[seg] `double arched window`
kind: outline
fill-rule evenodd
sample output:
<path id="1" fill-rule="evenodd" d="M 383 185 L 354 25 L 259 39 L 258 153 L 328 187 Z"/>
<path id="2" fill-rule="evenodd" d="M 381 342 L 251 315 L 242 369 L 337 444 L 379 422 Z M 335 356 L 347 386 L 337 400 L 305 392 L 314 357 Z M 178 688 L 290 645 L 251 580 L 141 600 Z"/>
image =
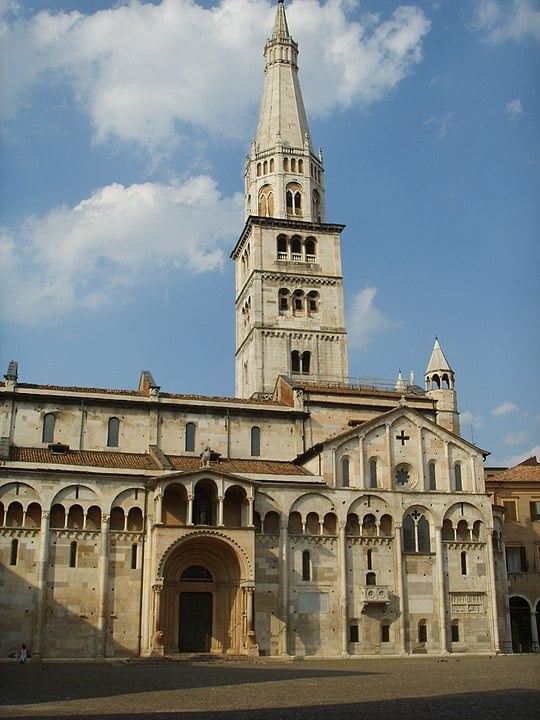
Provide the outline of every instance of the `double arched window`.
<path id="1" fill-rule="evenodd" d="M 430 530 L 429 523 L 425 516 L 417 510 L 415 510 L 405 516 L 403 523 L 403 543 L 404 551 L 410 553 L 430 553 Z"/>
<path id="2" fill-rule="evenodd" d="M 308 350 L 301 353 L 295 349 L 291 354 L 291 371 L 295 373 L 310 374 L 311 354 Z"/>
<path id="3" fill-rule="evenodd" d="M 286 191 L 286 210 L 288 215 L 298 216 L 302 216 L 303 211 L 302 208 L 302 191 L 301 186 L 297 183 L 288 183 Z"/>
<path id="4" fill-rule="evenodd" d="M 258 215 L 265 217 L 267 216 L 272 217 L 274 214 L 274 199 L 273 190 L 271 185 L 264 185 L 261 189 L 259 193 L 258 206 Z"/>

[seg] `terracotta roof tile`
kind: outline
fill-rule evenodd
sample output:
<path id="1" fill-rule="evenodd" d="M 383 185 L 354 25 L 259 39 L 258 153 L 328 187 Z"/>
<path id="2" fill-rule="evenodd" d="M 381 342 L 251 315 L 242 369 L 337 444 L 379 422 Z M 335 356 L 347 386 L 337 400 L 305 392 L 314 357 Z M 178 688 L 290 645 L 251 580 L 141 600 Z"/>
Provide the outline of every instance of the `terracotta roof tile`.
<path id="1" fill-rule="evenodd" d="M 290 462 L 270 461 L 251 459 L 220 459 L 219 461 L 211 462 L 210 467 L 215 470 L 230 473 L 244 473 L 276 475 L 287 475 L 302 476 L 311 475 L 306 470 Z M 198 457 L 175 456 L 167 455 L 168 459 L 175 470 L 186 471 L 198 469 L 202 466 Z"/>
<path id="2" fill-rule="evenodd" d="M 94 467 L 100 468 L 144 470 L 154 471 L 158 469 L 149 454 L 69 450 L 64 454 L 54 453 L 48 448 L 34 448 L 12 447 L 10 451 L 10 460 L 16 462 Z"/>
<path id="3" fill-rule="evenodd" d="M 486 483 L 492 484 L 511 483 L 540 483 L 540 466 L 535 458 L 529 458 L 521 464 L 503 471 L 497 472 L 486 478 Z"/>

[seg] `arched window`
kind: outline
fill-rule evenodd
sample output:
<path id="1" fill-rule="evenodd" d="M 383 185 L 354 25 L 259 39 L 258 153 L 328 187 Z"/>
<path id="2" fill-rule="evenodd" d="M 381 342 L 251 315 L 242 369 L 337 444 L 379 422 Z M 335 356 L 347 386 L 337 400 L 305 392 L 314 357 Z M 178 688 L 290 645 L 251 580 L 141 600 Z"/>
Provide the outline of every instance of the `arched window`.
<path id="1" fill-rule="evenodd" d="M 376 488 L 378 484 L 377 473 L 377 459 L 371 459 L 369 463 L 370 477 L 370 488 Z"/>
<path id="2" fill-rule="evenodd" d="M 307 374 L 311 373 L 310 372 L 311 353 L 309 351 L 305 351 L 302 355 L 302 373 Z"/>
<path id="3" fill-rule="evenodd" d="M 299 351 L 295 350 L 291 352 L 291 368 L 292 372 L 300 372 L 300 355 Z"/>
<path id="4" fill-rule="evenodd" d="M 76 541 L 72 541 L 70 545 L 69 562 L 69 567 L 74 569 L 77 565 L 77 543 Z"/>
<path id="5" fill-rule="evenodd" d="M 463 487 L 462 486 L 462 476 L 461 467 L 460 463 L 456 463 L 454 466 L 454 470 L 455 490 L 458 491 L 462 491 Z"/>
<path id="6" fill-rule="evenodd" d="M 278 259 L 282 260 L 286 260 L 288 258 L 288 254 L 287 239 L 285 235 L 279 235 L 277 238 L 277 255 Z"/>
<path id="7" fill-rule="evenodd" d="M 267 174 L 268 170 L 268 162 L 265 160 L 263 163 L 263 174 Z"/>
<path id="8" fill-rule="evenodd" d="M 316 262 L 316 243 L 315 239 L 310 237 L 306 239 L 305 244 L 306 262 Z"/>
<path id="9" fill-rule="evenodd" d="M 286 210 L 289 215 L 302 216 L 302 201 L 301 188 L 298 183 L 291 183 L 287 186 L 286 195 Z"/>
<path id="10" fill-rule="evenodd" d="M 346 535 L 356 536 L 360 535 L 359 519 L 357 515 L 353 513 L 347 515 L 346 529 Z"/>
<path id="11" fill-rule="evenodd" d="M 304 550 L 302 554 L 302 581 L 311 581 L 311 560 L 309 551 Z"/>
<path id="12" fill-rule="evenodd" d="M 128 511 L 127 522 L 127 530 L 130 531 L 138 532 L 142 531 L 143 527 L 143 518 L 141 509 L 137 507 L 133 507 Z"/>
<path id="13" fill-rule="evenodd" d="M 299 289 L 294 291 L 293 296 L 293 309 L 295 313 L 303 312 L 304 306 L 304 292 Z"/>
<path id="14" fill-rule="evenodd" d="M 42 442 L 45 443 L 53 443 L 54 441 L 55 415 L 52 413 L 48 413 L 43 417 Z"/>
<path id="15" fill-rule="evenodd" d="M 20 502 L 12 502 L 8 507 L 6 521 L 6 525 L 9 527 L 22 527 L 23 521 L 23 508 Z"/>
<path id="16" fill-rule="evenodd" d="M 107 447 L 118 447 L 119 435 L 119 420 L 115 417 L 110 417 L 108 424 Z"/>
<path id="17" fill-rule="evenodd" d="M 307 535 L 316 536 L 320 534 L 320 528 L 319 517 L 316 512 L 309 512 L 306 518 L 305 530 Z"/>
<path id="18" fill-rule="evenodd" d="M 390 625 L 388 621 L 382 621 L 381 626 L 381 642 L 384 643 L 388 643 L 390 640 Z"/>
<path id="19" fill-rule="evenodd" d="M 429 524 L 425 516 L 415 509 L 414 511 L 405 516 L 403 524 L 403 544 L 405 552 L 418 553 L 430 553 L 430 535 Z"/>
<path id="20" fill-rule="evenodd" d="M 368 570 L 372 570 L 372 552 L 373 552 L 370 548 L 367 552 L 367 568 Z"/>
<path id="21" fill-rule="evenodd" d="M 17 563 L 18 555 L 18 539 L 12 539 L 10 549 L 10 565 L 14 567 Z"/>
<path id="22" fill-rule="evenodd" d="M 123 531 L 125 528 L 125 516 L 123 508 L 117 506 L 112 508 L 110 515 L 110 529 L 113 530 Z"/>
<path id="23" fill-rule="evenodd" d="M 279 290 L 279 313 L 286 313 L 289 309 L 290 298 L 290 294 L 288 289 L 283 288 Z"/>
<path id="24" fill-rule="evenodd" d="M 259 192 L 258 211 L 259 216 L 273 216 L 274 212 L 274 203 L 272 185 L 264 185 Z"/>
<path id="25" fill-rule="evenodd" d="M 194 452 L 195 448 L 195 424 L 191 422 L 186 423 L 185 436 L 185 452 Z"/>
<path id="26" fill-rule="evenodd" d="M 291 172 L 295 173 L 296 171 L 296 160 L 297 159 L 293 158 L 291 160 Z"/>
<path id="27" fill-rule="evenodd" d="M 274 511 L 269 511 L 264 517 L 264 522 L 263 526 L 265 534 L 272 534 L 277 535 L 280 531 L 280 521 L 279 514 Z"/>
<path id="28" fill-rule="evenodd" d="M 462 551 L 461 554 L 460 558 L 461 564 L 461 574 L 466 576 L 467 572 L 467 555 L 466 551 Z"/>
<path id="29" fill-rule="evenodd" d="M 269 171 L 272 172 L 274 171 L 274 158 L 271 158 L 269 162 Z"/>
<path id="30" fill-rule="evenodd" d="M 367 536 L 371 536 L 371 537 L 376 535 L 376 523 L 375 516 L 371 513 L 364 516 L 362 526 L 362 535 Z"/>
<path id="31" fill-rule="evenodd" d="M 314 313 L 318 312 L 319 308 L 319 296 L 318 292 L 314 291 L 310 291 L 307 296 L 307 308 L 309 313 Z"/>
<path id="32" fill-rule="evenodd" d="M 259 162 L 256 167 L 256 174 L 258 178 L 261 174 L 261 163 Z"/>
<path id="33" fill-rule="evenodd" d="M 261 436 L 260 428 L 254 425 L 251 429 L 251 456 L 260 456 L 260 434 Z"/>
<path id="34" fill-rule="evenodd" d="M 431 461 L 428 465 L 429 486 L 429 490 L 436 490 L 436 467 L 435 462 Z"/>
<path id="35" fill-rule="evenodd" d="M 283 162 L 283 170 L 286 172 L 290 171 L 289 170 L 289 159 L 286 157 L 284 157 Z"/>
<path id="36" fill-rule="evenodd" d="M 350 480 L 349 477 L 349 470 L 350 462 L 348 458 L 342 458 L 342 487 L 349 487 Z"/>
<path id="37" fill-rule="evenodd" d="M 375 586 L 376 584 L 376 576 L 375 572 L 368 572 L 366 575 L 366 585 L 369 586 Z"/>
<path id="38" fill-rule="evenodd" d="M 193 525 L 212 525 L 215 523 L 214 510 L 213 506 L 215 493 L 212 492 L 212 487 L 211 483 L 205 483 L 205 481 L 200 481 L 195 488 L 193 503 Z"/>
<path id="39" fill-rule="evenodd" d="M 323 530 L 325 535 L 337 535 L 337 518 L 334 512 L 329 512 L 324 516 L 323 525 Z"/>
<path id="40" fill-rule="evenodd" d="M 304 160 L 300 159 L 298 161 L 298 173 L 301 174 L 303 173 L 303 161 Z"/>
<path id="41" fill-rule="evenodd" d="M 68 515 L 67 526 L 68 528 L 79 529 L 83 529 L 84 523 L 84 515 L 82 507 L 79 505 L 72 505 L 69 509 Z"/>
<path id="42" fill-rule="evenodd" d="M 418 624 L 418 643 L 426 643 L 428 638 L 427 631 L 427 623 L 425 619 L 421 619 Z"/>
<path id="43" fill-rule="evenodd" d="M 321 207 L 320 196 L 317 190 L 314 190 L 312 196 L 312 210 L 313 218 L 315 222 L 321 222 Z"/>

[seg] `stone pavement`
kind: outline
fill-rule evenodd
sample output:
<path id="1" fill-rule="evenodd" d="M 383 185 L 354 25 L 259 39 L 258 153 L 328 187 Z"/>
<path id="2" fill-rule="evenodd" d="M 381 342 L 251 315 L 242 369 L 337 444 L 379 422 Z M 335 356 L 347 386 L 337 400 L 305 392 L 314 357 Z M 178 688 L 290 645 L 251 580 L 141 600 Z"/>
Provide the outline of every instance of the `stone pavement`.
<path id="1" fill-rule="evenodd" d="M 22 718 L 121 720 L 321 720 L 362 719 L 379 720 L 457 720 L 464 718 L 487 720 L 530 720 L 539 716 L 540 698 L 540 655 L 466 656 L 294 661 L 191 658 L 180 661 L 129 661 L 109 663 L 34 662 L 19 666 L 15 661 L 0 663 L 0 718 Z"/>

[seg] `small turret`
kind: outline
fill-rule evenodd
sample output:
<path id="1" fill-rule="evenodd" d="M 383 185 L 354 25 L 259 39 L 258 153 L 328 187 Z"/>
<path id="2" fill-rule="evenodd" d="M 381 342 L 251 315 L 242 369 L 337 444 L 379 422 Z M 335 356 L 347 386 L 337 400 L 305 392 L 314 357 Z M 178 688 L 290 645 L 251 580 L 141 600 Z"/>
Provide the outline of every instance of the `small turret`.
<path id="1" fill-rule="evenodd" d="M 455 389 L 455 379 L 454 374 L 436 336 L 434 347 L 425 374 L 426 395 L 436 401 L 436 423 L 457 434 L 460 435 L 459 416 L 457 408 L 457 399 Z"/>

